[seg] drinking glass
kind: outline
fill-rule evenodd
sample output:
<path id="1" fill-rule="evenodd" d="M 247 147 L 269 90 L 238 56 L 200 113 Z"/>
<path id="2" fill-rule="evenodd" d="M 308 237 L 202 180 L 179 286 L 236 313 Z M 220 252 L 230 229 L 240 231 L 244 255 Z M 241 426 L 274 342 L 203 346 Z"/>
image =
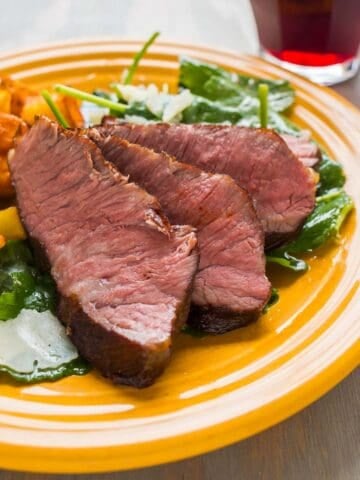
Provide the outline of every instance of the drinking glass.
<path id="1" fill-rule="evenodd" d="M 318 83 L 330 85 L 341 82 L 354 76 L 359 68 L 359 60 L 357 56 L 360 39 L 360 0 L 251 0 L 257 26 L 261 48 L 261 54 L 266 58 L 290 70 L 305 76 Z"/>

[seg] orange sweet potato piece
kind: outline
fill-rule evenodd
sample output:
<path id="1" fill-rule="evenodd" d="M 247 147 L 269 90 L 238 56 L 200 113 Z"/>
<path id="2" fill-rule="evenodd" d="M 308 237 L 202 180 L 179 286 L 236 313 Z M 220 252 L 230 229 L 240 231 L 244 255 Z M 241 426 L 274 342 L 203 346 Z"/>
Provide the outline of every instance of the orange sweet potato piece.
<path id="1" fill-rule="evenodd" d="M 0 77 L 0 89 L 7 91 L 10 95 L 10 109 L 8 113 L 11 113 L 15 115 L 20 116 L 21 112 L 26 101 L 29 96 L 37 95 L 37 92 L 36 92 L 20 82 L 14 80 L 9 77 Z"/>
<path id="2" fill-rule="evenodd" d="M 15 192 L 13 187 L 11 183 L 10 174 L 8 167 L 7 158 L 7 154 L 2 154 L 4 155 L 0 155 L 0 198 L 7 198 L 13 196 Z"/>
<path id="3" fill-rule="evenodd" d="M 11 93 L 7 90 L 3 88 L 0 87 L 0 112 L 5 113 L 10 113 L 11 111 Z"/>
<path id="4" fill-rule="evenodd" d="M 66 96 L 62 96 L 60 99 L 60 109 L 63 113 L 70 126 L 76 128 L 80 128 L 84 126 L 84 119 L 81 112 L 80 107 L 80 102 L 73 98 Z"/>
<path id="5" fill-rule="evenodd" d="M 24 135 L 27 130 L 27 126 L 22 120 L 22 119 L 11 114 L 5 113 L 0 113 L 0 152 L 6 152 L 15 146 L 15 142 L 16 138 Z"/>

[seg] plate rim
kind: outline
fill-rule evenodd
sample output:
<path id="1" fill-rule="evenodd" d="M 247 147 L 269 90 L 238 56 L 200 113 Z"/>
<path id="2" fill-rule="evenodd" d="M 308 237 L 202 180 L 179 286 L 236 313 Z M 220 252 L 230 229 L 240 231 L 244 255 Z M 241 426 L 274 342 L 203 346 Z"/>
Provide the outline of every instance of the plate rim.
<path id="1" fill-rule="evenodd" d="M 139 468 L 171 462 L 198 455 L 226 446 L 260 432 L 290 417 L 320 398 L 353 371 L 359 364 L 360 347 L 355 338 L 351 347 L 334 360 L 326 369 L 322 370 L 295 389 L 271 404 L 273 415 L 265 420 L 260 424 L 254 425 L 243 435 L 231 433 L 236 427 L 240 428 L 243 417 L 235 417 L 223 423 L 210 426 L 197 432 L 198 435 L 205 435 L 206 441 L 189 450 L 189 433 L 174 436 L 181 442 L 184 436 L 184 443 L 182 448 L 169 452 L 159 461 L 159 455 L 154 455 L 152 463 L 149 453 L 134 465 L 129 462 L 126 466 L 118 461 L 110 462 L 106 452 L 102 459 L 97 459 L 90 469 L 82 463 L 84 459 L 77 449 L 73 455 L 70 449 L 55 449 L 51 454 L 47 449 L 42 449 L 43 453 L 42 461 L 45 456 L 50 453 L 49 461 L 44 469 L 41 463 L 34 461 L 34 446 L 26 446 L 17 447 L 2 444 L 1 450 L 9 454 L 8 460 L 13 459 L 11 466 L 4 466 L 15 470 L 24 471 L 24 460 L 29 459 L 30 464 L 25 471 L 55 473 L 80 473 L 103 472 L 133 468 Z M 205 53 L 222 55 L 236 59 L 245 59 L 259 63 L 281 72 L 285 78 L 295 79 L 297 83 L 331 95 L 335 100 L 360 117 L 360 110 L 349 101 L 332 89 L 317 85 L 291 72 L 285 70 L 253 55 L 240 54 L 230 50 L 212 48 L 205 45 L 194 45 L 190 43 L 170 42 L 159 42 L 155 45 L 160 49 L 166 46 L 178 49 L 184 48 L 197 50 L 201 50 Z M 89 47 L 93 45 L 104 46 L 110 43 L 115 43 L 119 45 L 141 45 L 143 41 L 130 38 L 110 37 L 92 37 L 90 38 L 47 43 L 31 48 L 24 49 L 20 48 L 9 51 L 0 52 L 0 64 L 7 59 L 38 53 L 52 52 L 57 49 L 80 46 Z M 286 400 L 287 396 L 294 396 L 295 392 L 298 397 L 297 403 L 287 407 L 286 414 L 277 411 Z M 101 450 L 101 448 L 90 448 L 86 457 L 87 461 L 95 450 Z M 12 447 L 16 450 L 14 459 L 11 453 Z M 22 459 L 21 465 L 18 459 L 20 450 Z M 315 381 L 318 389 L 312 389 Z M 221 425 L 223 435 L 218 434 Z M 269 404 L 262 407 L 269 409 Z M 163 439 L 158 443 L 162 443 L 167 440 Z M 61 453 L 61 459 L 56 457 Z M 192 448 L 194 442 L 190 442 Z"/>

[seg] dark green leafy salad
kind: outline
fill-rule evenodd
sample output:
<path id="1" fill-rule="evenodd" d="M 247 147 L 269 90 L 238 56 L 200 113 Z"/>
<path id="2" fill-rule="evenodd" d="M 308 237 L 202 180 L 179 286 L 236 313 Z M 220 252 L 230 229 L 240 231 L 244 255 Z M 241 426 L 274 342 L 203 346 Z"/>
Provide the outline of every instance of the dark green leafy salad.
<path id="1" fill-rule="evenodd" d="M 0 372 L 8 374 L 17 381 L 29 383 L 47 380 L 54 380 L 69 375 L 86 373 L 89 369 L 88 365 L 79 357 L 76 349 L 66 335 L 64 327 L 59 323 L 55 316 L 56 300 L 56 290 L 54 282 L 50 275 L 41 273 L 37 269 L 30 249 L 25 240 L 9 241 L 0 251 Z"/>
<path id="2" fill-rule="evenodd" d="M 48 311 L 55 312 L 55 286 L 51 277 L 46 274 L 40 274 L 34 265 L 32 255 L 27 245 L 24 241 L 13 241 L 9 240 L 6 244 L 0 251 L 0 288 L 1 292 L 0 299 L 0 320 L 4 321 L 16 317 L 23 308 L 31 309 L 41 312 Z"/>
<path id="3" fill-rule="evenodd" d="M 110 85 L 107 91 L 97 89 L 91 94 L 63 85 L 55 85 L 55 91 L 81 100 L 83 113 L 87 124 L 98 123 L 104 115 L 110 114 L 133 122 L 161 121 L 189 123 L 222 123 L 246 126 L 271 128 L 282 134 L 301 135 L 301 130 L 287 118 L 286 113 L 295 101 L 295 93 L 288 81 L 261 79 L 229 72 L 220 67 L 189 58 L 180 58 L 179 88 L 177 93 L 169 94 L 166 84 L 160 89 L 156 85 L 136 86 L 131 84 L 137 65 L 159 33 L 155 33 L 135 57 L 129 70 L 123 72 L 122 81 Z M 87 373 L 89 367 L 79 356 L 54 314 L 56 310 L 56 288 L 51 276 L 38 272 L 30 248 L 26 241 L 8 241 L 0 251 L 0 330 L 0 371 L 19 381 L 30 382 L 58 379 L 66 375 Z M 343 222 L 353 207 L 353 201 L 343 188 L 345 177 L 342 167 L 323 151 L 321 162 L 315 167 L 319 177 L 315 210 L 308 217 L 297 237 L 286 245 L 267 252 L 267 262 L 301 273 L 308 269 L 308 263 L 301 257 L 313 251 L 326 243 L 337 239 Z M 66 122 L 47 92 L 42 93 L 59 123 L 67 128 Z M 265 312 L 279 299 L 278 291 L 274 287 Z M 185 331 L 195 336 L 203 336 L 187 327 Z"/>

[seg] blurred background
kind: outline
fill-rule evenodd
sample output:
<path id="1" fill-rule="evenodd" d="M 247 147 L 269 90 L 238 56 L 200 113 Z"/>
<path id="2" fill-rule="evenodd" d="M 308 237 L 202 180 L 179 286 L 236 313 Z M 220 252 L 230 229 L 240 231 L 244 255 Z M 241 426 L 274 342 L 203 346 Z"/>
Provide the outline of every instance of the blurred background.
<path id="1" fill-rule="evenodd" d="M 138 38 L 145 38 L 155 31 L 160 29 L 162 39 L 200 44 L 249 53 L 257 53 L 258 43 L 255 24 L 249 0 L 94 0 L 18 0 L 11 2 L 7 2 L 0 15 L 0 51 L 24 48 L 47 42 L 61 41 L 72 38 L 84 38 L 92 36 L 110 36 Z"/>

